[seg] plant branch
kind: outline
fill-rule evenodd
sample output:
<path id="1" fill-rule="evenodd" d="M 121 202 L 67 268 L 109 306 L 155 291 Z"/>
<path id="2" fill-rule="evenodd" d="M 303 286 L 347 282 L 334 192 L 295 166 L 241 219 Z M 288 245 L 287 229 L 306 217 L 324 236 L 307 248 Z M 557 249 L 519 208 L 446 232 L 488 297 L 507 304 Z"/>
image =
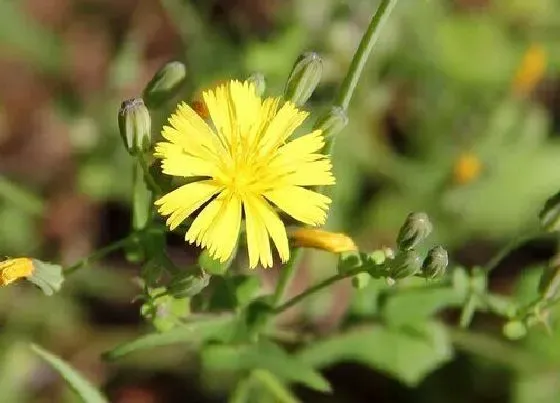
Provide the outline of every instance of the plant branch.
<path id="1" fill-rule="evenodd" d="M 376 12 L 373 16 L 366 32 L 363 37 L 353 58 L 347 74 L 341 86 L 339 93 L 337 97 L 336 104 L 346 110 L 347 110 L 351 99 L 368 58 L 374 45 L 378 39 L 382 28 L 384 24 L 387 20 L 393 8 L 398 0 L 381 0 L 380 4 Z"/>

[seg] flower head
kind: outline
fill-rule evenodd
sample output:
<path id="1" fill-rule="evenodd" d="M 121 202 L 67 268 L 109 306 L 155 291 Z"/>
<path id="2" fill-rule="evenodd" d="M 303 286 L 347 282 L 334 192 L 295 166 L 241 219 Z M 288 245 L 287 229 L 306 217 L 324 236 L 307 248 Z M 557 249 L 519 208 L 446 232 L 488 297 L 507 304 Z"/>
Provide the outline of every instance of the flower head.
<path id="1" fill-rule="evenodd" d="M 257 95 L 255 85 L 249 82 L 230 81 L 202 94 L 209 116 L 208 123 L 186 104 L 180 104 L 161 133 L 167 141 L 157 144 L 155 156 L 162 158 L 162 172 L 169 175 L 190 178 L 191 182 L 165 195 L 155 202 L 161 215 L 168 216 L 167 223 L 171 230 L 203 206 L 184 237 L 187 241 L 206 248 L 213 257 L 225 262 L 233 252 L 244 215 L 250 267 L 254 268 L 260 262 L 265 268 L 273 265 L 271 238 L 283 262 L 289 259 L 289 247 L 285 226 L 276 211 L 275 206 L 300 222 L 315 226 L 324 223 L 330 199 L 304 187 L 334 184 L 330 159 L 319 152 L 324 146 L 323 132 L 317 130 L 293 140 L 288 141 L 308 115 L 290 102 L 281 103 L 279 98 L 262 99 Z"/>
<path id="2" fill-rule="evenodd" d="M 34 270 L 33 261 L 28 258 L 16 258 L 12 259 L 8 259 L 4 261 L 0 262 L 0 286 L 5 286 L 20 278 L 27 277 L 31 275 Z"/>
<path id="3" fill-rule="evenodd" d="M 540 81 L 546 73 L 547 59 L 547 54 L 542 45 L 537 43 L 531 45 L 526 51 L 518 67 L 512 83 L 513 92 L 520 95 L 525 95 L 531 92 Z"/>

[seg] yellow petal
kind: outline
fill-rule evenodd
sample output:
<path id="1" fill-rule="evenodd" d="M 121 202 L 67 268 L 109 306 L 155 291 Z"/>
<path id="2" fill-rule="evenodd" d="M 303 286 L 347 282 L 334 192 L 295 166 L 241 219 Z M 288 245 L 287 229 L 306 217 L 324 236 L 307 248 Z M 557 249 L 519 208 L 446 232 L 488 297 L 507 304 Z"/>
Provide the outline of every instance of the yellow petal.
<path id="1" fill-rule="evenodd" d="M 357 247 L 352 239 L 344 233 L 336 233 L 317 229 L 305 228 L 299 228 L 291 234 L 295 246 L 311 248 L 323 250 L 335 253 L 340 253 L 352 251 L 356 251 Z"/>
<path id="2" fill-rule="evenodd" d="M 244 207 L 246 223 L 246 233 L 250 268 L 255 268 L 260 261 L 263 267 L 271 267 L 273 262 L 269 239 L 265 223 L 259 213 L 258 203 L 251 198 L 244 199 Z"/>
<path id="3" fill-rule="evenodd" d="M 32 274 L 34 269 L 32 260 L 28 258 L 13 258 L 15 259 L 10 259 L 0 262 L 0 286 L 5 286 L 20 278 L 27 277 Z"/>
<path id="4" fill-rule="evenodd" d="M 237 241 L 241 223 L 241 201 L 237 195 L 232 194 L 226 195 L 222 194 L 223 200 L 219 212 L 212 222 L 209 228 L 205 234 L 205 243 L 211 255 L 222 262 L 227 261 L 231 256 Z"/>
<path id="5" fill-rule="evenodd" d="M 326 211 L 331 201 L 328 197 L 313 191 L 297 186 L 285 186 L 285 187 L 274 189 L 269 191 L 264 194 L 266 198 L 295 219 L 310 225 L 319 225 L 324 223 L 326 219 Z"/>
<path id="6" fill-rule="evenodd" d="M 282 177 L 282 183 L 286 185 L 306 186 L 335 185 L 335 178 L 331 171 L 332 167 L 330 160 L 326 159 L 322 159 L 316 161 L 308 162 L 300 164 L 294 167 L 294 171 L 287 174 Z"/>
<path id="7" fill-rule="evenodd" d="M 275 211 L 265 199 L 259 196 L 260 197 L 251 197 L 250 204 L 258 214 L 265 226 L 269 236 L 271 237 L 277 249 L 282 262 L 286 262 L 289 258 L 289 249 L 288 240 L 285 227 Z"/>
<path id="8" fill-rule="evenodd" d="M 263 134 L 260 143 L 259 141 L 260 155 L 266 155 L 271 151 L 280 146 L 290 137 L 298 126 L 300 126 L 309 114 L 307 112 L 299 110 L 292 102 L 286 102 L 274 117 Z"/>
<path id="9" fill-rule="evenodd" d="M 167 194 L 154 203 L 159 206 L 158 212 L 165 216 L 169 216 L 166 222 L 172 231 L 192 213 L 206 202 L 222 188 L 213 181 L 200 181 L 198 182 L 190 183 L 182 186 L 175 190 Z"/>
<path id="10" fill-rule="evenodd" d="M 156 152 L 162 159 L 162 172 L 168 175 L 184 177 L 199 176 L 208 176 L 210 177 L 219 175 L 220 167 L 213 162 L 197 157 L 185 154 L 179 146 L 169 143 L 158 143 L 156 146 Z"/>

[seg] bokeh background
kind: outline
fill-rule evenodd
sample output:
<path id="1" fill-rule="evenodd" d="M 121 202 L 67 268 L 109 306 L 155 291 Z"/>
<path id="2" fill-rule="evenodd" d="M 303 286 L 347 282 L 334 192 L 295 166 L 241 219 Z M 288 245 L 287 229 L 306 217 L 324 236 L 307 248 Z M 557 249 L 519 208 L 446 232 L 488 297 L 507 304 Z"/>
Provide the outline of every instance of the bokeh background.
<path id="1" fill-rule="evenodd" d="M 188 86 L 180 97 L 191 102 L 199 89 L 226 78 L 243 78 L 256 71 L 265 74 L 268 94 L 279 95 L 294 61 L 302 51 L 315 50 L 324 58 L 324 79 L 306 107 L 319 112 L 331 102 L 378 1 L 366 0 L 0 0 L 0 255 L 29 256 L 69 264 L 106 244 L 127 235 L 130 225 L 131 161 L 122 146 L 117 127 L 117 113 L 121 100 L 139 95 L 156 70 L 169 60 L 182 60 L 188 67 Z M 501 243 L 536 226 L 536 215 L 545 199 L 560 189 L 560 1 L 550 0 L 401 0 L 383 31 L 350 107 L 350 124 L 336 142 L 335 165 L 338 182 L 328 228 L 349 233 L 364 250 L 391 245 L 405 216 L 412 210 L 427 211 L 435 225 L 435 241 L 449 248 L 454 264 L 483 265 Z M 133 300 L 138 291 L 133 278 L 139 271 L 118 253 L 77 273 L 56 296 L 48 298 L 25 283 L 0 290 L 0 400 L 4 402 L 74 402 L 75 398 L 49 369 L 28 351 L 27 343 L 33 340 L 62 356 L 103 389 L 112 402 L 129 403 L 224 401 L 223 391 L 198 369 L 196 358 L 183 354 L 160 352 L 114 364 L 102 363 L 98 354 L 148 330 Z M 523 370 L 523 358 L 514 365 L 491 348 L 473 349 L 434 372 L 417 389 L 408 388 L 370 368 L 352 364 L 339 364 L 325 371 L 335 391 L 331 396 L 296 389 L 304 401 L 331 402 L 474 402 L 554 403 L 560 395 L 560 371 L 540 376 Z M 554 242 L 530 242 L 504 261 L 491 277 L 492 289 L 530 300 L 542 265 L 555 251 Z M 283 324 L 296 323 L 325 334 L 336 328 L 344 311 L 363 316 L 370 308 L 344 282 L 283 318 Z M 290 293 L 295 293 L 336 269 L 332 258 L 324 254 L 308 254 Z M 537 328 L 522 343 L 528 352 L 548 355 L 560 362 L 560 335 Z M 192 255 L 179 238 L 169 238 L 169 245 L 176 258 L 188 260 Z M 499 324 L 479 314 L 474 328 L 500 334 Z M 259 273 L 269 288 L 278 272 Z M 168 111 L 153 119 L 161 124 Z"/>

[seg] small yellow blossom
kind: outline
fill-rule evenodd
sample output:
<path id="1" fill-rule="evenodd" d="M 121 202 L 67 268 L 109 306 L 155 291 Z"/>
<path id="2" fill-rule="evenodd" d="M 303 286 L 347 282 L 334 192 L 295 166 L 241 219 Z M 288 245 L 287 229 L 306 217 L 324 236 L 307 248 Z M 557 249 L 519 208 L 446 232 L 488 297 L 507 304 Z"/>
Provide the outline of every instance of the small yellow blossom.
<path id="1" fill-rule="evenodd" d="M 318 229 L 304 228 L 300 228 L 291 233 L 291 237 L 295 246 L 318 249 L 334 253 L 340 253 L 354 251 L 358 249 L 354 242 L 350 237 L 343 233 L 338 233 L 326 231 Z"/>
<path id="2" fill-rule="evenodd" d="M 460 185 L 465 185 L 475 180 L 479 177 L 482 170 L 482 164 L 479 158 L 475 154 L 469 153 L 462 153 L 459 157 L 455 162 L 453 169 L 453 183 Z"/>
<path id="3" fill-rule="evenodd" d="M 250 268 L 260 265 L 271 268 L 273 261 L 270 240 L 271 238 L 283 262 L 289 259 L 288 240 L 284 224 L 276 212 L 275 207 L 305 224 L 316 226 L 324 223 L 330 201 L 328 197 L 306 188 L 316 186 L 335 184 L 330 158 L 320 153 L 324 145 L 324 134 L 319 129 L 289 142 L 296 128 L 302 124 L 309 113 L 300 110 L 291 102 L 283 102 L 278 98 L 260 99 L 253 84 L 248 82 L 230 81 L 202 93 L 202 98 L 208 111 L 209 123 L 183 102 L 169 119 L 169 126 L 163 126 L 162 135 L 168 141 L 157 143 L 155 156 L 162 159 L 163 174 L 194 179 L 156 201 L 160 214 L 167 217 L 167 224 L 172 230 L 196 211 L 200 211 L 184 237 L 188 242 L 206 248 L 212 257 L 223 262 L 233 254 L 243 217 L 245 222 Z"/>
<path id="4" fill-rule="evenodd" d="M 520 95 L 524 95 L 531 92 L 544 76 L 546 70 L 547 60 L 547 55 L 545 49 L 539 44 L 532 44 L 526 51 L 517 70 L 512 83 L 512 89 L 515 94 Z"/>
<path id="5" fill-rule="evenodd" d="M 30 276 L 33 272 L 34 269 L 32 260 L 28 258 L 13 258 L 15 259 L 10 259 L 0 262 L 0 286 L 5 286 L 20 278 Z"/>

